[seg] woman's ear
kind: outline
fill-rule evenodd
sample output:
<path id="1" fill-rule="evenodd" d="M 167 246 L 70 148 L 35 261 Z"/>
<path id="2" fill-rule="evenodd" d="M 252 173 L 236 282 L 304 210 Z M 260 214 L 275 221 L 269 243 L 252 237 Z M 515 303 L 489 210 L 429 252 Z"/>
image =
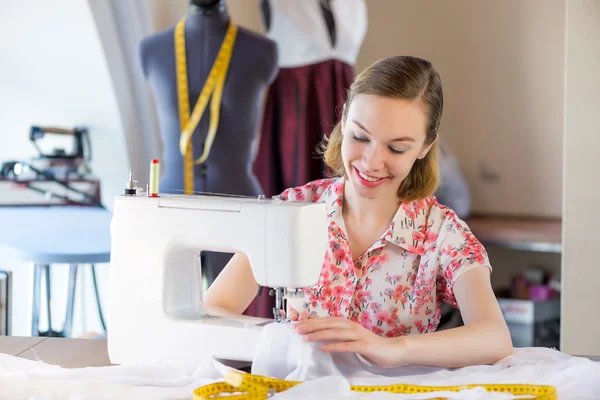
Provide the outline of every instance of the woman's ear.
<path id="1" fill-rule="evenodd" d="M 419 154 L 418 159 L 421 160 L 426 157 L 426 156 L 430 150 L 436 142 L 438 138 L 437 139 L 437 135 L 435 139 L 431 144 L 427 145 L 423 145 L 423 147 Z"/>

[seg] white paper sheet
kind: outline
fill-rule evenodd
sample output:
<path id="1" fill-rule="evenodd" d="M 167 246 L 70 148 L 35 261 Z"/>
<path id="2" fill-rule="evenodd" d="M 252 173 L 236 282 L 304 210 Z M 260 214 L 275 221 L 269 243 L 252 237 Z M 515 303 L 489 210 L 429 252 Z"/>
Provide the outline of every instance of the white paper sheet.
<path id="1" fill-rule="evenodd" d="M 496 383 L 519 383 L 552 385 L 557 388 L 559 399 L 598 399 L 600 392 L 600 363 L 583 358 L 569 356 L 552 349 L 542 348 L 515 349 L 515 353 L 494 365 L 469 367 L 451 370 L 423 367 L 380 368 L 368 364 L 360 357 L 349 354 L 330 354 L 321 352 L 315 344 L 306 342 L 286 324 L 273 324 L 265 327 L 257 355 L 252 367 L 252 373 L 305 382 L 272 398 L 279 399 L 330 399 L 366 396 L 377 399 L 419 399 L 430 398 L 432 394 L 406 395 L 382 393 L 359 394 L 350 390 L 350 385 L 385 385 L 401 383 L 424 385 L 448 385 Z M 54 400 L 139 399 L 190 399 L 194 389 L 206 384 L 222 380 L 229 367 L 210 359 L 201 360 L 194 366 L 168 365 L 118 366 L 67 369 L 0 353 L 0 399 Z M 516 398 L 509 394 L 486 392 L 482 387 L 466 391 L 435 393 L 451 399 L 501 399 Z"/>

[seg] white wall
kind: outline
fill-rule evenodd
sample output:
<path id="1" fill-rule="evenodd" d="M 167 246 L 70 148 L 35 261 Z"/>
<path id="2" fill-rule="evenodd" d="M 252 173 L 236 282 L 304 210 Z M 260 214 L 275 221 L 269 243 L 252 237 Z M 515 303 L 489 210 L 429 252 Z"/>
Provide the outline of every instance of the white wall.
<path id="1" fill-rule="evenodd" d="M 85 125 L 89 127 L 93 150 L 92 169 L 102 181 L 102 197 L 107 206 L 111 205 L 113 196 L 122 192 L 129 170 L 129 161 L 125 147 L 124 126 L 111 76 L 89 3 L 81 0 L 62 0 L 60 4 L 43 0 L 23 1 L 0 1 L 0 47 L 1 51 L 0 74 L 0 160 L 27 159 L 37 154 L 28 139 L 29 127 L 34 124 L 64 126 Z M 29 334 L 31 266 L 27 264 L 4 258 L 0 254 L 0 267 L 14 270 L 14 284 L 13 335 Z M 66 267 L 58 265 L 54 279 L 56 284 L 53 288 L 53 310 L 59 330 L 62 323 L 66 277 Z M 87 300 L 88 309 L 82 309 L 80 301 L 76 307 L 75 333 L 99 329 L 92 302 Z M 101 284 L 105 281 L 109 265 L 100 265 L 99 269 Z M 82 271 L 81 282 L 87 280 L 86 296 L 92 294 L 89 278 Z M 87 323 L 81 317 L 85 313 L 90 315 Z M 79 295 L 84 294 L 80 285 Z"/>
<path id="2" fill-rule="evenodd" d="M 600 355 L 600 320 L 597 315 L 600 304 L 600 291 L 598 287 L 600 280 L 600 264 L 597 251 L 600 240 L 600 216 L 597 211 L 597 206 L 600 202 L 600 187 L 597 174 L 597 160 L 600 149 L 600 129 L 598 125 L 598 115 L 600 104 L 600 2 L 593 0 L 567 2 L 566 68 L 565 123 L 564 150 L 565 154 L 565 171 L 563 241 L 564 245 L 562 270 L 563 282 L 563 295 L 561 347 L 567 353 Z"/>

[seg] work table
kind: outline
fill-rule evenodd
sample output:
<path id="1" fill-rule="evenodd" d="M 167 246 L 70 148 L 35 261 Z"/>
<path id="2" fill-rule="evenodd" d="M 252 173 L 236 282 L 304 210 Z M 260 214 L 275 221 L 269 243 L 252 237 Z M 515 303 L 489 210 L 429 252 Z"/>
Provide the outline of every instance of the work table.
<path id="1" fill-rule="evenodd" d="M 31 360 L 38 360 L 48 364 L 57 365 L 66 368 L 78 368 L 104 366 L 111 366 L 107 349 L 107 341 L 103 339 L 54 338 L 42 337 L 24 337 L 0 336 L 0 353 L 3 353 Z M 600 356 L 586 356 L 587 358 L 600 362 Z"/>
<path id="2" fill-rule="evenodd" d="M 34 360 L 38 360 L 48 364 L 57 365 L 67 368 L 77 368 L 103 366 L 111 366 L 107 349 L 106 339 L 51 338 L 45 337 L 24 337 L 0 336 L 0 353 L 4 353 L 26 359 Z"/>

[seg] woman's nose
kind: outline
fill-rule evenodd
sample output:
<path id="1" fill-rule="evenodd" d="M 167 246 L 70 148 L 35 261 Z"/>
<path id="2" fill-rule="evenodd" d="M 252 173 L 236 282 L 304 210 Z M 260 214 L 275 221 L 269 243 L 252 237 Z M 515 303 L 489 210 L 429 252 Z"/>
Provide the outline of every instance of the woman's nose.
<path id="1" fill-rule="evenodd" d="M 366 168 L 370 171 L 377 171 L 382 169 L 384 165 L 384 158 L 382 153 L 378 146 L 373 145 L 368 147 L 365 151 L 363 155 L 363 163 Z"/>

